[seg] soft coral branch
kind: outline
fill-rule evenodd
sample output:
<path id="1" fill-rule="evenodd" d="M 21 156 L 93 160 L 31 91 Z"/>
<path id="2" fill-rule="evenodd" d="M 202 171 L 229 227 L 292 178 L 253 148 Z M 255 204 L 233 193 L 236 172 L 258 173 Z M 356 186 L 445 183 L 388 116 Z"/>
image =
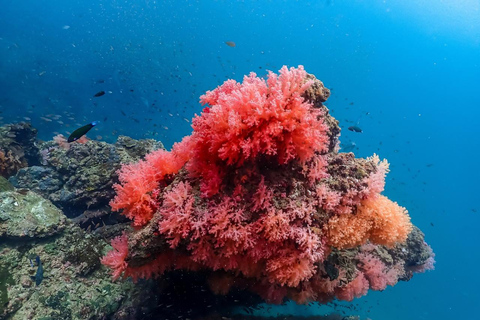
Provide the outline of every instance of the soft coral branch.
<path id="1" fill-rule="evenodd" d="M 270 71 L 267 81 L 259 78 L 253 73 L 245 77 L 242 84 L 230 81 L 201 97 L 201 103 L 210 105 L 209 110 L 193 120 L 194 131 L 192 138 L 195 142 L 192 152 L 192 159 L 187 166 L 190 173 L 197 177 L 202 176 L 204 195 L 210 197 L 218 192 L 220 185 L 210 180 L 223 179 L 225 166 L 240 166 L 247 161 L 251 162 L 263 155 L 275 157 L 280 164 L 284 164 L 291 160 L 296 159 L 303 163 L 311 159 L 315 152 L 322 152 L 326 150 L 328 142 L 327 128 L 322 119 L 322 112 L 303 99 L 302 95 L 312 82 L 305 80 L 306 74 L 302 66 L 298 68 L 281 68 L 279 77 Z M 211 165 L 217 166 L 218 176 L 212 174 Z M 313 180 L 319 176 L 318 168 L 314 174 Z"/>

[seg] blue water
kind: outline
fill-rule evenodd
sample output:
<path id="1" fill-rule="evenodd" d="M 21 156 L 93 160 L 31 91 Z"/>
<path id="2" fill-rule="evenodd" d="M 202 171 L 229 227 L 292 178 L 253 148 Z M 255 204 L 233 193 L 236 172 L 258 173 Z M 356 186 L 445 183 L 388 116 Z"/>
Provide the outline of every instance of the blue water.
<path id="1" fill-rule="evenodd" d="M 364 157 L 377 153 L 391 163 L 385 194 L 409 209 L 412 221 L 426 233 L 426 239 L 436 253 L 436 271 L 414 276 L 412 280 L 354 301 L 355 310 L 350 313 L 373 319 L 474 319 L 479 296 L 480 280 L 476 274 L 480 257 L 478 249 L 480 218 L 479 192 L 480 44 L 480 2 L 473 0 L 446 0 L 386 1 L 375 0 L 283 1 L 106 1 L 76 0 L 62 1 L 2 0 L 0 14 L 0 124 L 29 119 L 39 131 L 39 138 L 48 140 L 58 133 L 66 135 L 77 127 L 95 120 L 102 121 L 88 136 L 111 142 L 120 134 L 141 138 L 159 139 L 168 147 L 191 132 L 189 120 L 202 109 L 198 102 L 198 96 L 229 78 L 240 79 L 251 71 L 263 76 L 267 70 L 277 71 L 284 64 L 291 66 L 303 65 L 333 91 L 327 105 L 344 128 L 341 139 L 345 142 L 355 142 L 357 156 Z M 287 313 L 306 314 L 323 314 L 327 309 L 313 306 L 307 308 L 290 304 L 277 310 Z M 364 129 L 362 135 L 345 129 L 353 123 Z M 101 90 L 107 92 L 103 97 L 92 97 Z M 235 41 L 236 47 L 228 47 L 224 41 Z"/>

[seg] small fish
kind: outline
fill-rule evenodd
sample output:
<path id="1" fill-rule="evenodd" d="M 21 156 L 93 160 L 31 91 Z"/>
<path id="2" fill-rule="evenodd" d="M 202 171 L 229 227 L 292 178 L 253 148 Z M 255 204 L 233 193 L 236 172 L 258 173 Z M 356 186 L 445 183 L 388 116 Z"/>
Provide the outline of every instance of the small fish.
<path id="1" fill-rule="evenodd" d="M 236 47 L 236 46 L 235 42 L 231 41 L 226 41 L 225 44 L 230 47 Z"/>
<path id="2" fill-rule="evenodd" d="M 349 129 L 348 130 L 352 131 L 353 132 L 361 133 L 363 132 L 361 128 L 357 126 L 351 126 L 347 128 Z"/>
<path id="3" fill-rule="evenodd" d="M 95 97 L 99 97 L 104 95 L 105 93 L 105 91 L 101 91 L 97 92 L 94 96 Z"/>
<path id="4" fill-rule="evenodd" d="M 93 121 L 92 123 L 88 124 L 77 129 L 69 136 L 67 141 L 70 143 L 75 141 L 77 140 L 84 135 L 91 129 L 99 123 L 98 121 Z"/>
<path id="5" fill-rule="evenodd" d="M 42 264 L 39 256 L 35 256 L 37 257 L 35 259 L 38 266 L 35 276 L 31 276 L 32 280 L 35 280 L 35 282 L 37 286 L 40 285 L 43 280 L 44 277 L 43 272 L 44 274 L 43 266 Z M 31 261 L 30 259 L 31 264 L 33 264 Z"/>
<path id="6" fill-rule="evenodd" d="M 355 142 L 351 142 L 346 144 L 341 144 L 341 148 L 342 152 L 346 152 L 346 153 L 350 152 L 354 150 L 356 146 L 356 143 Z"/>

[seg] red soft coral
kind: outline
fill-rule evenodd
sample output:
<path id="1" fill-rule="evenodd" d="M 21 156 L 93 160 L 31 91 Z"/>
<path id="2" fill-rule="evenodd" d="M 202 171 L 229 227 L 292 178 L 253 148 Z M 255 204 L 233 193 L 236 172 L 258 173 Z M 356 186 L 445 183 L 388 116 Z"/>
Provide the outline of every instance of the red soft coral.
<path id="1" fill-rule="evenodd" d="M 135 225 L 140 226 L 144 225 L 151 219 L 156 208 L 156 203 L 150 194 L 159 186 L 159 182 L 156 176 L 156 172 L 155 168 L 145 161 L 141 161 L 137 163 L 123 165 L 118 173 L 120 184 L 115 184 L 114 188 L 116 192 L 116 196 L 110 203 L 112 210 L 117 211 L 123 208 L 123 214 L 134 221 Z"/>
<path id="2" fill-rule="evenodd" d="M 145 159 L 136 163 L 123 165 L 118 172 L 120 184 L 115 184 L 114 187 L 116 194 L 115 198 L 109 203 L 113 211 L 123 210 L 123 214 L 132 219 L 135 226 L 143 226 L 150 220 L 157 209 L 157 200 L 154 195 L 160 186 L 160 184 L 166 175 L 177 173 L 189 158 L 188 146 L 190 139 L 185 139 L 179 144 L 175 144 L 172 151 L 160 150 L 154 151 L 147 155 Z"/>
<path id="3" fill-rule="evenodd" d="M 240 166 L 246 161 L 253 161 L 261 155 L 274 156 L 281 165 L 295 158 L 304 164 L 317 152 L 325 151 L 328 143 L 327 128 L 323 121 L 322 112 L 305 101 L 302 95 L 312 82 L 305 80 L 306 74 L 302 66 L 289 69 L 284 66 L 280 71 L 280 76 L 270 72 L 266 81 L 258 77 L 253 73 L 245 77 L 242 84 L 230 80 L 214 90 L 209 92 L 201 97 L 201 103 L 211 105 L 202 115 L 194 118 L 192 126 L 194 130 L 192 137 L 192 158 L 187 167 L 192 176 L 203 178 L 202 189 L 204 196 L 210 197 L 217 193 L 227 166 Z M 322 176 L 320 169 L 324 166 L 316 160 L 312 176 L 312 180 Z"/>
<path id="4" fill-rule="evenodd" d="M 112 269 L 112 275 L 114 280 L 120 277 L 127 267 L 125 260 L 128 254 L 128 237 L 124 232 L 122 235 L 112 239 L 111 244 L 114 250 L 109 251 L 105 257 L 101 258 L 101 263 L 107 266 Z"/>

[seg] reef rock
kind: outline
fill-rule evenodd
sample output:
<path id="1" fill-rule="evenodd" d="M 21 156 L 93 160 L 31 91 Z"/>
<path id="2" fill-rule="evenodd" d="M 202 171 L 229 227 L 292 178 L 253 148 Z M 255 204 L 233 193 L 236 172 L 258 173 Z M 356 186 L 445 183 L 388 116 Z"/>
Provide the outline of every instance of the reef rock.
<path id="1" fill-rule="evenodd" d="M 68 217 L 73 218 L 84 226 L 88 224 L 94 226 L 101 222 L 109 224 L 125 220 L 117 214 L 111 215 L 109 204 L 114 195 L 113 184 L 118 180 L 116 172 L 123 163 L 129 163 L 140 159 L 147 153 L 164 147 L 160 142 L 153 140 L 136 140 L 128 137 L 120 136 L 115 144 L 90 140 L 84 143 L 59 144 L 53 140 L 40 144 L 41 166 L 32 166 L 20 169 L 16 175 L 10 178 L 10 182 L 16 187 L 30 189 L 42 195 L 50 200 L 56 205 L 61 208 Z"/>
<path id="2" fill-rule="evenodd" d="M 34 238 L 32 237 L 40 238 L 50 236 L 55 234 L 62 230 L 65 226 L 66 219 L 63 213 L 48 200 L 33 192 L 27 191 L 23 194 L 13 191 L 0 192 L 0 237 L 17 237 L 21 238 L 26 237 Z"/>
<path id="3" fill-rule="evenodd" d="M 153 290 L 153 282 L 145 282 L 134 287 L 132 283 L 124 282 L 112 282 L 105 269 L 100 267 L 100 258 L 107 248 L 106 242 L 102 239 L 86 232 L 72 223 L 67 223 L 65 228 L 55 236 L 45 239 L 30 238 L 25 241 L 1 241 L 0 246 L 0 319 L 111 319 L 136 319 L 141 318 L 139 312 L 147 312 L 148 308 L 142 306 L 148 298 L 144 294 Z M 37 266 L 28 261 L 34 260 L 36 256 L 40 257 L 44 269 L 43 281 L 38 285 L 30 278 L 36 274 Z"/>

